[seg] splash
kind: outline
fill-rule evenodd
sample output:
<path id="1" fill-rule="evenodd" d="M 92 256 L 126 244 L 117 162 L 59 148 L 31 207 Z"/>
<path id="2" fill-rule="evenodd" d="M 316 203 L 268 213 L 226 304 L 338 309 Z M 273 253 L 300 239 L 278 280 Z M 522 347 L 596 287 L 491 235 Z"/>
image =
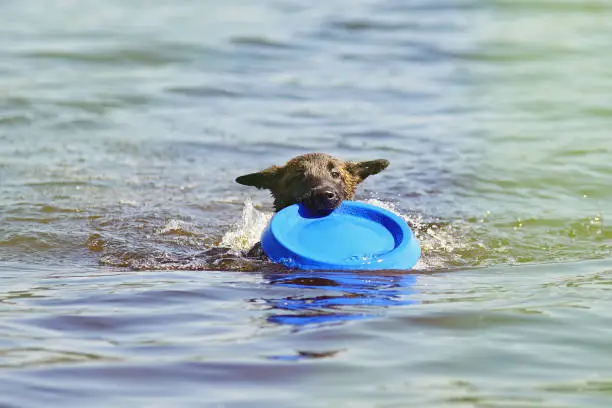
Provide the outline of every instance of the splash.
<path id="1" fill-rule="evenodd" d="M 398 210 L 395 204 L 375 199 L 367 199 L 362 201 L 377 206 L 392 212 L 402 218 L 410 227 L 421 244 L 422 254 L 420 259 L 413 269 L 418 270 L 429 270 L 445 268 L 460 265 L 460 250 L 464 249 L 467 244 L 461 239 L 457 225 L 451 223 L 426 221 L 422 215 L 414 214 L 405 214 Z"/>
<path id="2" fill-rule="evenodd" d="M 463 248 L 464 244 L 460 241 L 457 229 L 453 224 L 445 223 L 426 222 L 421 215 L 410 215 L 400 212 L 394 204 L 376 199 L 364 199 L 359 201 L 374 205 L 392 212 L 404 219 L 414 232 L 422 247 L 422 257 L 413 269 L 418 270 L 427 270 L 438 269 L 457 265 L 460 257 L 456 250 Z M 223 236 L 220 243 L 220 247 L 227 247 L 237 251 L 249 250 L 253 245 L 259 241 L 263 231 L 273 216 L 273 212 L 257 210 L 249 198 L 244 204 L 241 219 L 228 230 Z"/>
<path id="3" fill-rule="evenodd" d="M 272 217 L 273 213 L 261 211 L 255 208 L 251 199 L 247 199 L 244 204 L 241 219 L 228 230 L 221 239 L 220 246 L 229 248 L 240 251 L 248 250 L 259 241 L 262 233 Z"/>
<path id="4" fill-rule="evenodd" d="M 190 236 L 194 236 L 195 234 L 188 230 L 189 224 L 183 220 L 173 219 L 168 219 L 164 225 L 160 227 L 155 230 L 156 234 L 161 235 L 173 235 Z"/>

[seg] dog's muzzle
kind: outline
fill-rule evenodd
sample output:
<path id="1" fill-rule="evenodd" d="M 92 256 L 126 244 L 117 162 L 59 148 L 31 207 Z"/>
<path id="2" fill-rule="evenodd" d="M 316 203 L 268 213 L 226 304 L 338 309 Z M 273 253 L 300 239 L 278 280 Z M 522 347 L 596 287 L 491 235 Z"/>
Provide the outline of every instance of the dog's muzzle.
<path id="1" fill-rule="evenodd" d="M 312 189 L 308 197 L 302 203 L 308 208 L 315 211 L 330 211 L 338 207 L 342 201 L 341 195 L 334 186 L 322 185 Z"/>

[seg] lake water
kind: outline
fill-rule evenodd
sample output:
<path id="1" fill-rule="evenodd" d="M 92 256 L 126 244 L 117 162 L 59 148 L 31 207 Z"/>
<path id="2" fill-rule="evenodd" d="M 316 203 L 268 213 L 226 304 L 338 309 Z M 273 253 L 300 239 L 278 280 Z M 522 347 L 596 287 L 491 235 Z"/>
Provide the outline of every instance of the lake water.
<path id="1" fill-rule="evenodd" d="M 174 407 L 203 406 L 226 407 L 612 407 L 612 159 L 612 55 L 612 3 L 594 0 L 332 0 L 306 3 L 295 0 L 163 1 L 2 1 L 0 19 L 0 407 Z M 270 216 L 270 196 L 237 184 L 234 178 L 310 151 L 326 152 L 350 160 L 388 158 L 391 167 L 363 183 L 358 199 L 393 209 L 416 228 L 425 256 L 411 273 L 319 273 L 293 272 L 242 257 L 239 252 L 255 241 Z"/>

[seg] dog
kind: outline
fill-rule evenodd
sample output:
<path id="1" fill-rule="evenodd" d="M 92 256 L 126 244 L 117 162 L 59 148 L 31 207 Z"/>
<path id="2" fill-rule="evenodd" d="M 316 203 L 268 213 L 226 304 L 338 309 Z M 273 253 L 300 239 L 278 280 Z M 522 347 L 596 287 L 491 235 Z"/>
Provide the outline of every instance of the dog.
<path id="1" fill-rule="evenodd" d="M 243 185 L 270 190 L 274 200 L 274 208 L 276 213 L 289 205 L 302 204 L 311 212 L 324 214 L 330 212 L 339 206 L 343 200 L 352 200 L 359 184 L 368 177 L 380 172 L 388 167 L 390 161 L 383 159 L 357 162 L 345 161 L 323 153 L 309 153 L 292 158 L 284 166 L 273 166 L 259 172 L 247 174 L 236 178 L 236 182 Z M 257 243 L 252 249 L 248 251 L 247 256 L 260 258 L 264 256 L 261 244 Z"/>

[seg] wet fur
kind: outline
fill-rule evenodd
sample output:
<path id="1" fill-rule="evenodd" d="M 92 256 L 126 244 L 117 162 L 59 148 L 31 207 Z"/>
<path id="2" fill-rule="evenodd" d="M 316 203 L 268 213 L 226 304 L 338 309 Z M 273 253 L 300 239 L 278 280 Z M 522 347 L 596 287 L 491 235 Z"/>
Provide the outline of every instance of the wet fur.
<path id="1" fill-rule="evenodd" d="M 236 182 L 241 184 L 270 190 L 274 199 L 274 207 L 276 212 L 290 205 L 302 202 L 317 184 L 326 183 L 334 184 L 342 192 L 341 200 L 353 200 L 357 186 L 370 175 L 376 174 L 385 169 L 389 164 L 388 160 L 381 159 L 369 161 L 357 162 L 345 161 L 323 153 L 311 153 L 299 156 L 290 160 L 283 166 L 272 166 L 260 172 L 244 175 L 237 178 Z M 340 174 L 338 178 L 331 176 L 334 170 Z"/>
<path id="2" fill-rule="evenodd" d="M 237 183 L 262 189 L 269 189 L 274 199 L 274 207 L 277 212 L 284 208 L 293 204 L 300 203 L 315 211 L 326 210 L 331 210 L 339 205 L 344 200 L 353 200 L 358 185 L 369 176 L 376 174 L 385 169 L 389 164 L 388 160 L 381 159 L 358 162 L 345 161 L 323 153 L 310 153 L 295 157 L 282 166 L 273 166 L 259 172 L 247 174 L 236 178 Z M 263 256 L 261 246 L 259 242 L 249 251 L 248 256 Z M 333 195 L 333 200 L 327 197 Z"/>

